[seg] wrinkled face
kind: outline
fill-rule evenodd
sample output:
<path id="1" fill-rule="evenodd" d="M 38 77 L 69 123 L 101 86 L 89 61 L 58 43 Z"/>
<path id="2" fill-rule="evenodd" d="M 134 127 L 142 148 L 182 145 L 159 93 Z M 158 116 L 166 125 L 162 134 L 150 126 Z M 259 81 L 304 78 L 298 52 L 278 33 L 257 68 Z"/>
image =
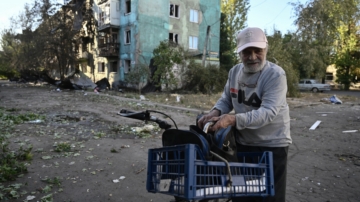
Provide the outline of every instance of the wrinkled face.
<path id="1" fill-rule="evenodd" d="M 255 47 L 248 47 L 240 52 L 240 57 L 243 63 L 245 68 L 244 67 L 245 72 L 252 73 L 258 72 L 259 71 L 264 67 L 266 60 L 267 49 L 265 47 L 264 49 Z"/>

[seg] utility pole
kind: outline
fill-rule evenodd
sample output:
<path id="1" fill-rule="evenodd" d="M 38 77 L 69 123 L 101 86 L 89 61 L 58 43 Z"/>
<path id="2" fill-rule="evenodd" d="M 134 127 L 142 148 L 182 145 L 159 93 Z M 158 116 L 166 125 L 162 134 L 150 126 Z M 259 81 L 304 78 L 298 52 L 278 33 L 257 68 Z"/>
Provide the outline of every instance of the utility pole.
<path id="1" fill-rule="evenodd" d="M 210 33 L 210 26 L 208 26 L 207 29 L 206 37 L 204 45 L 202 60 L 202 66 L 205 66 L 205 62 L 207 47 L 209 37 Z"/>

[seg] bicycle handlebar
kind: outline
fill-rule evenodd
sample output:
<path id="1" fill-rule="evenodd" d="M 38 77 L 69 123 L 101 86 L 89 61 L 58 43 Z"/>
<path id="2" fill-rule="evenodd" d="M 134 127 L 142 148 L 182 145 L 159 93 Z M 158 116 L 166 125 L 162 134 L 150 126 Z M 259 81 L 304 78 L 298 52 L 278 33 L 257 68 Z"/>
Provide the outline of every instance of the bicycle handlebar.
<path id="1" fill-rule="evenodd" d="M 142 112 L 136 112 L 124 109 L 123 109 L 117 114 L 123 117 L 135 119 L 145 121 L 151 121 L 157 123 L 161 129 L 165 129 L 166 130 L 170 128 L 172 126 L 165 121 L 158 118 L 154 116 L 150 116 L 150 111 L 147 110 Z"/>

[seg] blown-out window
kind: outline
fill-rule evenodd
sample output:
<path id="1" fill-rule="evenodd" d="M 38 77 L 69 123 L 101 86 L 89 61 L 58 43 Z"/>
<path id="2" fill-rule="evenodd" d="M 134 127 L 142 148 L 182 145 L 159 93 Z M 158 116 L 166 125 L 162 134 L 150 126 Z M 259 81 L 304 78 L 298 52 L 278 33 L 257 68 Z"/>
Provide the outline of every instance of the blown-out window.
<path id="1" fill-rule="evenodd" d="M 131 42 L 131 31 L 130 30 L 126 30 L 125 33 L 125 44 L 130 44 Z"/>
<path id="2" fill-rule="evenodd" d="M 174 43 L 178 44 L 178 34 L 173 33 L 169 33 L 169 41 L 173 41 Z"/>
<path id="3" fill-rule="evenodd" d="M 131 60 L 124 60 L 124 73 L 126 73 L 130 72 L 131 66 Z"/>
<path id="4" fill-rule="evenodd" d="M 175 17 L 178 18 L 179 16 L 179 5 L 171 4 L 170 5 L 170 15 L 171 17 Z"/>
<path id="5" fill-rule="evenodd" d="M 127 0 L 125 3 L 125 10 L 126 8 L 125 13 L 126 14 L 131 12 L 131 0 Z"/>

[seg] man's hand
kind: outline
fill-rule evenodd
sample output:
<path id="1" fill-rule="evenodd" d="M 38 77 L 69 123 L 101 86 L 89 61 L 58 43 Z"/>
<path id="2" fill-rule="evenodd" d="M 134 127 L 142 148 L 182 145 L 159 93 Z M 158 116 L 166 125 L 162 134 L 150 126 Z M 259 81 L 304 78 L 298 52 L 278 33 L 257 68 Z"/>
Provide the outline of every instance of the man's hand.
<path id="1" fill-rule="evenodd" d="M 223 114 L 225 115 L 223 115 L 219 117 L 214 117 L 209 120 L 215 122 L 215 124 L 211 126 L 210 125 L 209 131 L 216 131 L 220 129 L 221 128 L 227 128 L 229 126 L 235 126 L 236 124 L 236 119 L 235 115 Z"/>
<path id="2" fill-rule="evenodd" d="M 208 114 L 201 117 L 198 121 L 198 127 L 203 130 L 204 127 L 207 122 L 214 117 L 219 117 L 220 115 L 220 111 L 216 109 L 213 110 Z"/>

